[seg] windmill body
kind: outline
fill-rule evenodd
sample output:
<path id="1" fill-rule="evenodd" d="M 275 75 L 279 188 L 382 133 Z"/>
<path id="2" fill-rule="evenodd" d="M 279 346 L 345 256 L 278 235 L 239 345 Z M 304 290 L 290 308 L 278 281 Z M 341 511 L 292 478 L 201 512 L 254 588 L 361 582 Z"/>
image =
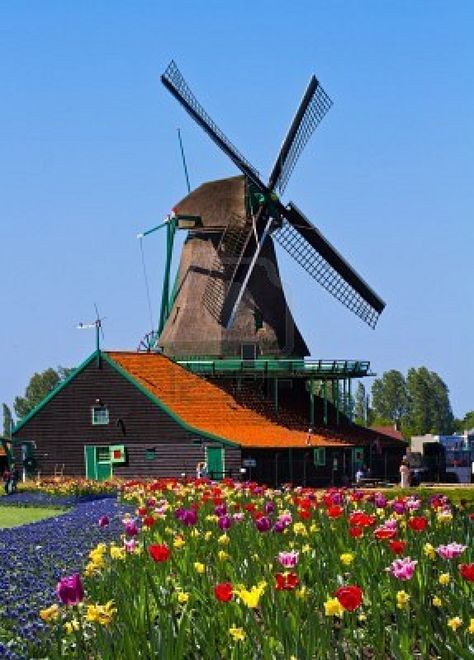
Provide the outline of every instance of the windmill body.
<path id="1" fill-rule="evenodd" d="M 257 357 L 304 357 L 310 353 L 296 325 L 286 302 L 281 281 L 273 242 L 270 237 L 263 245 L 231 327 L 225 327 L 220 313 L 229 287 L 227 273 L 235 264 L 236 255 L 229 254 L 229 235 L 247 235 L 252 226 L 248 197 L 251 193 L 244 176 L 204 183 L 175 206 L 174 211 L 179 216 L 200 217 L 200 227 L 189 232 L 184 245 L 178 270 L 175 294 L 168 318 L 159 339 L 159 345 L 165 354 L 177 358 L 204 357 L 242 357 L 244 351 Z M 227 238 L 227 251 L 223 249 Z"/>

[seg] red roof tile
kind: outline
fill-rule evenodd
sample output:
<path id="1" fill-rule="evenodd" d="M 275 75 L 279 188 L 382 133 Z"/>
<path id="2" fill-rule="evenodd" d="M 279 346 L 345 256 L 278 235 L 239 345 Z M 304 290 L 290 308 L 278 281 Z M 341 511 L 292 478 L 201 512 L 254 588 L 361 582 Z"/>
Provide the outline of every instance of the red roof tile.
<path id="1" fill-rule="evenodd" d="M 106 352 L 111 359 L 131 376 L 138 383 L 188 425 L 194 428 L 245 447 L 307 447 L 307 431 L 290 429 L 278 424 L 256 411 L 241 404 L 229 393 L 199 376 L 188 371 L 163 355 L 152 353 L 118 352 Z M 317 433 L 311 435 L 311 446 L 348 446 L 353 443 L 331 437 L 329 431 L 327 436 Z"/>

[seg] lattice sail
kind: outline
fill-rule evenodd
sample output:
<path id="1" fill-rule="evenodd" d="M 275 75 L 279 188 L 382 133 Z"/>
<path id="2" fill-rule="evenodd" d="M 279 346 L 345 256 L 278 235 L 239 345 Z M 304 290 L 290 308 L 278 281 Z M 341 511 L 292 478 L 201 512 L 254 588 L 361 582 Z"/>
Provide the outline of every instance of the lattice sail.
<path id="1" fill-rule="evenodd" d="M 225 151 L 238 167 L 254 180 L 260 184 L 260 177 L 259 173 L 226 136 L 211 118 L 193 94 L 181 73 L 175 62 L 171 61 L 161 78 L 163 83 L 181 103 L 188 112 L 201 126 L 218 145 Z"/>
<path id="2" fill-rule="evenodd" d="M 380 313 L 359 294 L 328 262 L 314 247 L 310 245 L 300 233 L 289 222 L 284 221 L 283 226 L 272 235 L 283 248 L 320 284 L 330 293 L 350 310 L 373 328 L 376 326 Z"/>
<path id="3" fill-rule="evenodd" d="M 281 170 L 276 183 L 276 186 L 281 194 L 283 193 L 290 177 L 303 150 L 314 131 L 331 107 L 333 103 L 330 98 L 319 83 L 317 83 L 311 99 L 307 106 L 287 155 L 283 163 L 281 163 Z"/>

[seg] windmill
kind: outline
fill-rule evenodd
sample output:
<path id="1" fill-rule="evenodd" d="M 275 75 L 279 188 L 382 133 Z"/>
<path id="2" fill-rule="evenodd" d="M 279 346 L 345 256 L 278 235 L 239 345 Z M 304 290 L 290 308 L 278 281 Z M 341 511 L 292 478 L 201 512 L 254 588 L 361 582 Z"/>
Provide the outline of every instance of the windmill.
<path id="1" fill-rule="evenodd" d="M 165 353 L 177 357 L 188 355 L 241 356 L 245 346 L 255 348 L 255 354 L 303 356 L 310 354 L 288 308 L 279 274 L 274 245 L 274 239 L 327 291 L 370 326 L 374 328 L 385 304 L 382 300 L 292 201 L 284 205 L 279 196 L 284 192 L 298 159 L 312 134 L 333 104 L 315 76 L 311 78 L 276 159 L 267 183 L 217 126 L 194 96 L 173 60 L 161 77 L 162 83 L 199 125 L 241 171 L 241 176 L 203 184 L 178 203 L 167 220 L 168 232 L 181 228 L 188 230 L 175 285 L 171 294 L 169 284 L 170 250 L 168 252 L 158 344 Z"/>

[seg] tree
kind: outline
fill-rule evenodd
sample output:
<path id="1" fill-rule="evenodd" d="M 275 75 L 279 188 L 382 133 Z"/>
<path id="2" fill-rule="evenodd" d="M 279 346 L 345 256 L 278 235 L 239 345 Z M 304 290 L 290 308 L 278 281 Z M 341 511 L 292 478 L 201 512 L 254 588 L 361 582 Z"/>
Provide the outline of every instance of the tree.
<path id="1" fill-rule="evenodd" d="M 9 407 L 6 403 L 2 403 L 3 419 L 3 436 L 9 438 L 10 438 L 11 434 L 12 422 L 13 420 L 11 411 Z"/>
<path id="2" fill-rule="evenodd" d="M 474 411 L 469 411 L 464 415 L 463 419 L 458 419 L 454 420 L 453 425 L 455 431 L 462 433 L 466 430 L 469 431 L 474 428 Z"/>
<path id="3" fill-rule="evenodd" d="M 21 419 L 27 415 L 61 382 L 71 373 L 72 369 L 61 367 L 56 370 L 51 367 L 40 373 L 35 373 L 30 380 L 29 384 L 26 388 L 24 397 L 17 396 L 14 401 L 14 409 L 17 417 Z"/>
<path id="4" fill-rule="evenodd" d="M 359 381 L 356 389 L 354 403 L 354 417 L 357 424 L 365 425 L 367 422 L 367 396 L 365 387 L 361 381 Z"/>
<path id="5" fill-rule="evenodd" d="M 436 372 L 431 372 L 425 367 L 409 369 L 407 376 L 408 408 L 403 423 L 404 434 L 408 436 L 414 435 L 435 434 L 452 434 L 454 420 L 449 399 L 449 391 L 447 386 Z"/>
<path id="6" fill-rule="evenodd" d="M 404 376 L 398 370 L 391 370 L 384 373 L 381 378 L 376 379 L 373 384 L 371 392 L 372 396 L 372 406 L 374 413 L 376 419 L 388 420 L 399 428 L 401 421 L 407 410 L 408 403 L 407 386 Z"/>

